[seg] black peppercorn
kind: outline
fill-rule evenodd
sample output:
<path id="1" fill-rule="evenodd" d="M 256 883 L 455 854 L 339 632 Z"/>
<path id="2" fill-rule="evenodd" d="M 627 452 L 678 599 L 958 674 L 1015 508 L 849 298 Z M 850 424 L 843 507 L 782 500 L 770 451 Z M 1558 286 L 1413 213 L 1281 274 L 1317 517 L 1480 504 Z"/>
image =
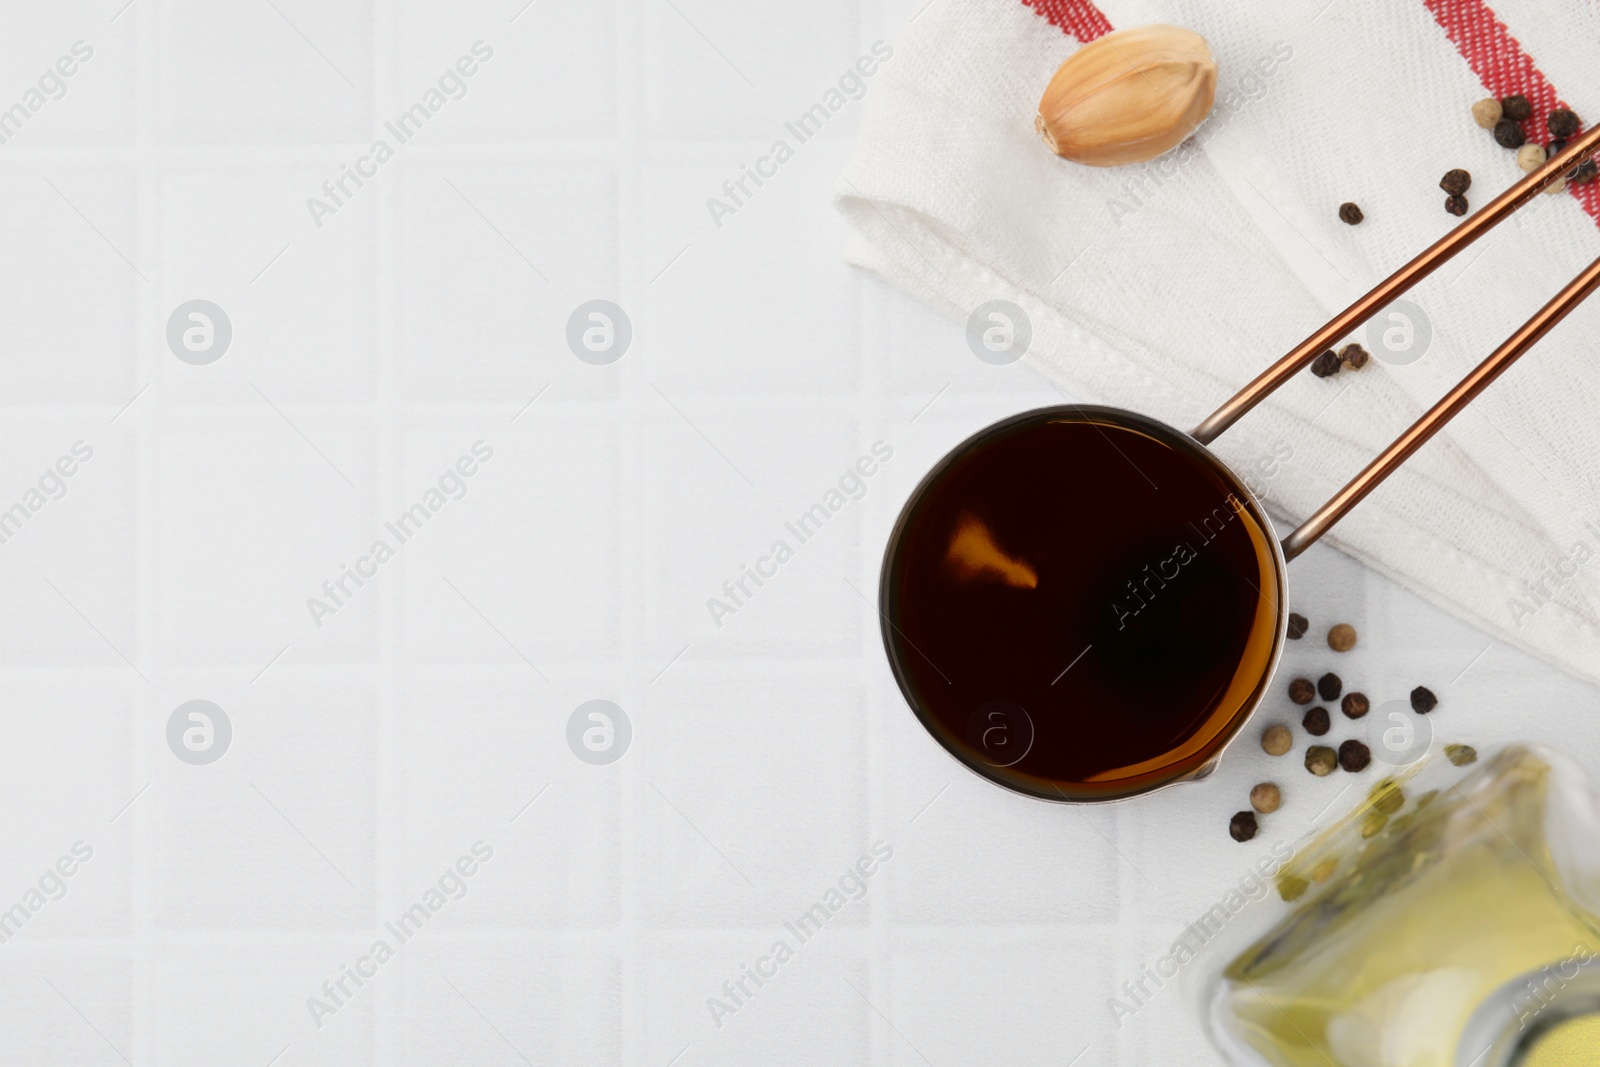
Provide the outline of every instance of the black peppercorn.
<path id="1" fill-rule="evenodd" d="M 1248 841 L 1255 837 L 1258 831 L 1258 823 L 1255 813 L 1251 811 L 1242 811 L 1235 814 L 1231 819 L 1229 828 L 1230 834 L 1235 841 L 1242 842 Z"/>
<path id="2" fill-rule="evenodd" d="M 1338 214 L 1342 221 L 1350 225 L 1356 225 L 1363 221 L 1364 215 L 1360 207 L 1352 202 L 1346 202 L 1340 206 Z"/>
<path id="3" fill-rule="evenodd" d="M 1365 716 L 1370 710 L 1370 701 L 1365 695 L 1359 692 L 1351 692 L 1344 697 L 1341 703 L 1341 709 L 1346 716 L 1351 719 L 1359 719 Z"/>
<path id="4" fill-rule="evenodd" d="M 1523 94 L 1516 94 L 1502 98 L 1501 102 L 1503 119 L 1515 122 L 1520 122 L 1530 117 L 1532 110 L 1531 102 Z"/>
<path id="5" fill-rule="evenodd" d="M 1338 698 L 1342 690 L 1342 681 L 1337 674 L 1330 672 L 1320 677 L 1317 683 L 1317 689 L 1322 699 L 1331 701 Z"/>
<path id="6" fill-rule="evenodd" d="M 1347 345 L 1339 351 L 1339 357 L 1342 363 L 1351 370 L 1358 370 L 1365 366 L 1371 355 L 1359 344 L 1353 343 Z"/>
<path id="7" fill-rule="evenodd" d="M 1312 682 L 1305 678 L 1295 678 L 1290 683 L 1288 689 L 1289 696 L 1292 702 L 1298 705 L 1307 705 L 1315 698 L 1316 690 Z"/>
<path id="8" fill-rule="evenodd" d="M 1338 355 L 1331 349 L 1324 352 L 1313 361 L 1311 367 L 1312 373 L 1318 377 L 1325 378 L 1337 374 L 1342 365 Z"/>
<path id="9" fill-rule="evenodd" d="M 1579 132 L 1581 125 L 1579 118 L 1572 110 L 1565 108 L 1559 108 L 1551 111 L 1547 117 L 1546 125 L 1552 136 L 1563 140 L 1572 138 Z"/>
<path id="10" fill-rule="evenodd" d="M 1324 736 L 1332 726 L 1328 709 L 1319 705 L 1308 710 L 1303 719 L 1302 725 L 1306 732 L 1314 736 Z"/>
<path id="11" fill-rule="evenodd" d="M 1419 714 L 1428 714 L 1437 706 L 1438 700 L 1434 693 L 1426 687 L 1419 686 L 1410 691 L 1410 703 L 1413 710 Z"/>
<path id="12" fill-rule="evenodd" d="M 1526 139 L 1521 127 L 1517 122 L 1507 119 L 1503 119 L 1494 127 L 1493 136 L 1497 143 L 1503 147 L 1510 149 L 1519 148 L 1525 143 Z"/>
<path id="13" fill-rule="evenodd" d="M 1468 210 L 1468 202 L 1464 196 L 1457 195 L 1447 196 L 1445 203 L 1445 210 L 1450 214 L 1454 216 L 1462 216 L 1466 214 Z"/>
<path id="14" fill-rule="evenodd" d="M 1469 172 L 1460 168 L 1448 170 L 1439 183 L 1442 189 L 1452 196 L 1458 196 L 1464 194 L 1471 185 L 1471 176 Z"/>
<path id="15" fill-rule="evenodd" d="M 1305 617 L 1296 613 L 1290 613 L 1287 626 L 1287 638 L 1294 640 L 1301 639 L 1308 630 L 1309 623 Z"/>
<path id="16" fill-rule="evenodd" d="M 1371 762 L 1371 752 L 1367 745 L 1358 740 L 1350 739 L 1341 744 L 1338 751 L 1339 764 L 1345 771 L 1353 773 L 1359 772 L 1367 768 Z"/>

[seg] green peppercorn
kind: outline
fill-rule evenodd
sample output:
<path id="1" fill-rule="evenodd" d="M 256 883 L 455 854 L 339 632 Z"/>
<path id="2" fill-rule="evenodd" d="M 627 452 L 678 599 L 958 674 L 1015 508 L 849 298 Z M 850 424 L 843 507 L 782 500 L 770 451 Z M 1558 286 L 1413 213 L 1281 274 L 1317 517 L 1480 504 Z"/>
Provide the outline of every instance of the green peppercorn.
<path id="1" fill-rule="evenodd" d="M 1307 749 L 1305 764 L 1307 770 L 1314 775 L 1320 777 L 1330 775 L 1338 765 L 1338 756 L 1332 748 L 1325 746 L 1313 746 Z"/>
<path id="2" fill-rule="evenodd" d="M 1471 746 L 1460 744 L 1447 744 L 1444 749 L 1444 753 L 1451 763 L 1457 767 L 1466 766 L 1476 762 L 1478 755 L 1475 749 Z"/>
<path id="3" fill-rule="evenodd" d="M 1388 817 L 1378 812 L 1371 812 L 1364 818 L 1361 829 L 1361 834 L 1364 839 L 1370 839 L 1382 831 L 1388 822 Z"/>
<path id="4" fill-rule="evenodd" d="M 1281 899 L 1286 902 L 1291 902 L 1297 899 L 1305 893 L 1309 887 L 1309 883 L 1303 878 L 1293 875 L 1281 874 L 1276 878 L 1276 883 Z"/>

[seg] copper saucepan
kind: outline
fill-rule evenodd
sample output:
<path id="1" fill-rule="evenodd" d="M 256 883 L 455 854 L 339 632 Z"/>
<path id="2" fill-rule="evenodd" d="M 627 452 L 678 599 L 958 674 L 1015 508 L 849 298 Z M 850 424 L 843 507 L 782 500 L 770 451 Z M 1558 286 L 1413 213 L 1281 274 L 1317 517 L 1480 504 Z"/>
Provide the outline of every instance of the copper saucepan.
<path id="1" fill-rule="evenodd" d="M 1016 415 L 970 437 L 939 462 L 912 494 L 888 542 L 880 583 L 881 628 L 891 668 L 908 703 L 926 728 L 959 762 L 992 781 L 1033 797 L 1079 802 L 1122 799 L 1206 776 L 1265 696 L 1283 647 L 1288 620 L 1286 567 L 1600 285 L 1598 258 L 1279 545 L 1255 490 L 1205 447 L 1268 394 L 1411 287 L 1600 149 L 1599 125 L 1471 216 L 1284 356 L 1188 434 L 1146 416 L 1114 408 L 1065 405 Z"/>

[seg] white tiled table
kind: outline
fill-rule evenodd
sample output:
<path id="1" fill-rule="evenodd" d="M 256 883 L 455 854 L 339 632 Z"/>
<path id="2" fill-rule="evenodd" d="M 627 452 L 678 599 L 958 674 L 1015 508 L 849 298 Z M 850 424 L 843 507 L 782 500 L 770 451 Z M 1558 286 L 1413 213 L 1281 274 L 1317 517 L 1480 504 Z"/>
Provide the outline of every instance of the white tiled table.
<path id="1" fill-rule="evenodd" d="M 349 3 L 98 1 L 5 9 L 0 93 L 17 93 L 81 39 L 95 54 L 0 152 L 0 509 L 20 499 L 80 439 L 94 454 L 0 549 L 0 909 L 17 902 L 80 839 L 94 854 L 0 949 L 0 1063 L 88 1065 L 972 1063 L 1209 1063 L 1182 995 L 1169 988 L 1118 1030 L 1106 1002 L 1276 841 L 1293 840 L 1345 782 L 1312 779 L 1244 744 L 1211 782 L 1129 805 L 1080 811 L 1006 795 L 957 767 L 916 725 L 888 677 L 871 605 L 882 544 L 905 495 L 943 450 L 990 420 L 1058 397 L 1028 370 L 979 364 L 955 326 L 844 267 L 830 194 L 863 104 L 854 101 L 719 230 L 704 203 L 914 5 L 844 0 L 779 7 L 687 0 Z M 1454 736 L 1551 738 L 1594 760 L 1593 691 L 1479 635 L 1327 548 L 1295 564 L 1296 601 L 1318 624 L 1352 620 L 1364 641 L 1337 669 L 1382 699 L 1426 680 L 1445 700 L 1434 720 Z M 480 38 L 495 52 L 417 136 L 318 228 L 305 204 Z M 894 449 L 864 490 L 718 627 L 706 605 L 879 439 Z M 878 841 L 894 849 L 852 901 L 719 1028 L 706 1006 Z M 319 628 L 306 604 L 481 439 L 494 457 Z M 633 320 L 633 346 L 610 367 L 580 363 L 563 342 L 567 315 L 592 298 L 616 300 Z M 232 320 L 232 347 L 205 367 L 179 362 L 164 340 L 168 315 L 194 297 L 216 301 Z M 224 759 L 192 767 L 167 748 L 167 717 L 195 697 L 223 706 L 235 731 Z M 626 710 L 634 739 L 619 762 L 592 767 L 567 748 L 568 715 L 597 697 Z M 404 945 L 385 929 L 481 839 L 494 856 Z M 1273 773 L 1289 801 L 1256 843 L 1234 845 L 1225 828 L 1252 783 Z M 396 956 L 317 1026 L 307 1002 L 384 937 Z M 1333 655 L 1306 641 L 1285 668 L 1320 672 Z"/>

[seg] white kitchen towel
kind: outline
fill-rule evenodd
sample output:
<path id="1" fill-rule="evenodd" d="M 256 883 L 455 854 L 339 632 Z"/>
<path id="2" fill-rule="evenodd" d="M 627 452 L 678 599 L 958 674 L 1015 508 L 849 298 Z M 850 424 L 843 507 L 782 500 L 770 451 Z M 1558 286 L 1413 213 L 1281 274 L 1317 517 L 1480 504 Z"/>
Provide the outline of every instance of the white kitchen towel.
<path id="1" fill-rule="evenodd" d="M 839 206 L 853 226 L 847 257 L 963 323 L 987 300 L 1013 301 L 1030 319 L 1029 364 L 1080 398 L 1134 408 L 1189 429 L 1288 348 L 1460 221 L 1445 211 L 1441 175 L 1460 166 L 1474 175 L 1468 198 L 1475 209 L 1522 175 L 1513 158 L 1469 114 L 1476 99 L 1522 91 L 1534 101 L 1529 140 L 1547 141 L 1544 116 L 1561 103 L 1600 120 L 1599 8 L 1567 0 L 1359 0 L 1299 0 L 1275 5 L 1156 0 L 932 0 L 904 29 L 873 88 L 856 151 L 838 183 Z M 1600 317 L 1596 300 L 1576 312 L 1340 524 L 1327 540 L 1505 640 L 1589 679 L 1600 680 Z M 1408 355 L 1322 380 L 1304 372 L 1217 441 L 1216 451 L 1264 488 L 1271 509 L 1293 522 L 1311 512 L 1600 251 L 1600 182 L 1541 197 L 1408 294 L 1409 303 L 1351 338 L 1375 349 L 1383 331 Z M 1159 161 L 1120 168 L 1086 168 L 1051 156 L 1032 129 L 1038 98 L 1053 72 L 1082 42 L 1110 29 L 1153 23 L 1187 26 L 1206 36 L 1220 64 L 1216 110 L 1190 141 Z M 1337 213 L 1346 200 L 1362 206 L 1366 220 L 1351 227 Z"/>

